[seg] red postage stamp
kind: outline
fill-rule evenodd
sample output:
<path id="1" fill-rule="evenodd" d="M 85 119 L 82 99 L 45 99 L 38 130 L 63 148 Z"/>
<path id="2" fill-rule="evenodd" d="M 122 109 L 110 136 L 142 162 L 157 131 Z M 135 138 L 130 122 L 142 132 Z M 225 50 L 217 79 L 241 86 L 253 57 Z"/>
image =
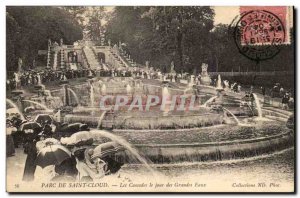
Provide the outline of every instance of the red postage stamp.
<path id="1" fill-rule="evenodd" d="M 283 6 L 241 6 L 240 11 L 241 17 L 239 21 L 239 27 L 241 42 L 242 45 L 273 45 L 290 44 L 290 29 L 292 26 L 291 22 L 292 13 L 289 9 L 289 7 Z"/>
<path id="2" fill-rule="evenodd" d="M 236 46 L 238 47 L 240 53 L 244 55 L 250 59 L 258 62 L 263 60 L 270 59 L 277 55 L 279 53 L 282 46 L 285 45 L 291 44 L 291 34 L 293 27 L 293 11 L 292 7 L 288 7 L 282 6 L 278 7 L 272 6 L 240 6 L 239 9 L 239 16 L 234 19 L 231 25 L 233 28 L 233 34 Z"/>

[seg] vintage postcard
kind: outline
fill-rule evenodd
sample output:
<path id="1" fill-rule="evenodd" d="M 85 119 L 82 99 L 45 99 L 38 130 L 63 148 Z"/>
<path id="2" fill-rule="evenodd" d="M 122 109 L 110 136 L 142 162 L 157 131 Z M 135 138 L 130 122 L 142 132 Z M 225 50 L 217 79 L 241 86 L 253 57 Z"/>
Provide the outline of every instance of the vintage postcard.
<path id="1" fill-rule="evenodd" d="M 294 8 L 285 6 L 244 6 L 228 7 L 206 6 L 6 6 L 6 191 L 11 192 L 164 192 L 229 192 L 233 193 L 244 192 L 282 192 L 295 193 L 295 126 L 294 122 L 295 106 L 295 59 Z"/>

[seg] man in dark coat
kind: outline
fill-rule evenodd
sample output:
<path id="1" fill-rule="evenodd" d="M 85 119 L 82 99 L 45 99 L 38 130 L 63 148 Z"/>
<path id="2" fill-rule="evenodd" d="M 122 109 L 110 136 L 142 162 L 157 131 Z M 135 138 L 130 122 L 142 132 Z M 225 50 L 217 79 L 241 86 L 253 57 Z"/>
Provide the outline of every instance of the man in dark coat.
<path id="1" fill-rule="evenodd" d="M 23 181 L 33 181 L 34 179 L 34 174 L 36 169 L 36 165 L 35 161 L 37 156 L 36 139 L 37 137 L 35 133 L 30 133 L 32 134 L 27 134 L 26 139 L 26 150 L 27 156 L 26 160 L 25 165 L 23 176 Z"/>

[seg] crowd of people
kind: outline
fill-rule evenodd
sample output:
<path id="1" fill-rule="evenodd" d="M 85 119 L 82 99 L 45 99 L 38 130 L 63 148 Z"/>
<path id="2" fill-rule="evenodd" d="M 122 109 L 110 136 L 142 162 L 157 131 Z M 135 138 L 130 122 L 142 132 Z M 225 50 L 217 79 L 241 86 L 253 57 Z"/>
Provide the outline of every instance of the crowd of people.
<path id="1" fill-rule="evenodd" d="M 97 69 L 83 68 L 76 70 L 73 69 L 59 70 L 46 69 L 41 71 L 35 71 L 31 70 L 20 73 L 15 73 L 11 77 L 7 79 L 7 89 L 11 90 L 23 87 L 29 87 L 34 85 L 43 84 L 53 81 L 62 81 L 71 79 L 84 78 L 89 78 L 98 76 L 101 77 L 139 77 L 145 79 L 154 79 L 167 80 L 173 82 L 181 82 L 181 80 L 186 80 L 188 84 L 191 80 L 191 75 L 187 73 L 182 74 L 180 73 L 171 73 L 164 74 L 157 70 L 150 69 L 146 70 L 139 69 L 117 68 L 104 69 L 102 67 Z M 273 98 L 274 97 L 278 97 L 282 98 L 282 109 L 294 109 L 294 99 L 290 91 L 288 91 L 282 87 L 279 83 L 275 83 L 275 84 L 268 92 L 266 87 L 262 86 L 261 89 L 261 93 L 264 97 L 269 95 Z M 242 88 L 241 84 L 237 82 L 233 82 L 226 80 L 222 80 L 222 87 L 227 90 L 230 90 L 237 93 L 240 93 Z M 200 84 L 201 76 L 200 73 L 198 76 L 194 76 L 194 82 L 197 86 Z M 217 78 L 212 78 L 211 86 L 217 86 Z M 249 92 L 253 92 L 253 90 L 246 90 Z"/>
<path id="2" fill-rule="evenodd" d="M 94 77 L 98 76 L 101 77 L 140 77 L 146 79 L 157 79 L 162 78 L 163 74 L 158 70 L 154 71 L 150 70 L 136 70 L 124 68 L 125 69 L 106 69 L 108 70 L 100 69 L 92 69 L 84 68 L 76 70 L 75 69 L 57 70 L 47 69 L 39 71 L 30 70 L 18 73 L 16 72 L 7 79 L 6 84 L 8 90 L 11 90 L 23 87 L 26 87 L 40 84 L 44 84 L 48 82 L 64 80 L 81 78 Z M 179 79 L 188 79 L 190 75 L 183 75 L 179 74 L 171 75 L 166 74 L 166 79 L 173 81 L 178 82 Z"/>
<path id="3" fill-rule="evenodd" d="M 275 98 L 281 98 L 281 105 L 282 109 L 286 110 L 293 109 L 294 109 L 294 98 L 291 90 L 288 89 L 283 87 L 280 83 L 275 83 L 273 87 L 269 90 L 266 89 L 268 88 L 263 87 L 262 85 L 261 90 L 263 96 L 266 96 L 267 90 L 269 93 L 270 97 Z"/>
<path id="4" fill-rule="evenodd" d="M 37 127 L 24 127 L 24 125 L 37 122 L 38 121 L 26 120 L 22 120 L 18 114 L 9 117 L 6 121 L 7 132 L 6 133 L 7 147 L 6 151 L 7 157 L 11 157 L 15 155 L 15 148 L 19 147 L 23 148 L 23 152 L 27 154 L 23 176 L 23 181 L 33 181 L 35 178 L 36 169 L 39 164 L 37 164 L 38 153 L 42 151 L 42 149 L 52 144 L 56 144 L 65 147 L 66 150 L 70 150 L 71 156 L 58 164 L 53 162 L 53 166 L 48 166 L 53 169 L 50 178 L 51 181 L 67 180 L 70 181 L 92 181 L 95 179 L 100 178 L 108 174 L 116 173 L 124 163 L 114 160 L 114 155 L 110 155 L 101 157 L 101 155 L 95 157 L 94 150 L 98 147 L 92 148 L 90 143 L 82 143 L 70 146 L 68 146 L 66 142 L 62 143 L 63 138 L 67 139 L 76 133 L 84 131 L 89 131 L 89 127 L 85 124 L 80 124 L 77 126 L 71 126 L 65 123 L 61 124 L 53 120 L 44 120 L 39 121 Z"/>

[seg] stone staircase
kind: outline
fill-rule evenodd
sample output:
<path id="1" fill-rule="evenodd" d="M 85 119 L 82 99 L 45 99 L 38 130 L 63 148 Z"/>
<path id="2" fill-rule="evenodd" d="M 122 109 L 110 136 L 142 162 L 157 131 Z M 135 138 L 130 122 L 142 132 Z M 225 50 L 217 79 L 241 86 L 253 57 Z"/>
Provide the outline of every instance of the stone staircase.
<path id="1" fill-rule="evenodd" d="M 131 63 L 123 56 L 121 55 L 123 54 L 119 54 L 121 53 L 117 51 L 112 49 L 111 51 L 110 49 L 110 52 L 112 56 L 115 60 L 115 62 L 118 64 L 114 67 L 132 67 Z"/>
<path id="2" fill-rule="evenodd" d="M 101 64 L 100 64 L 95 55 L 91 47 L 87 47 L 87 46 L 83 48 L 84 53 L 87 60 L 88 64 L 91 69 L 95 69 L 100 67 Z"/>
<path id="3" fill-rule="evenodd" d="M 115 68 L 126 68 L 134 66 L 131 61 L 131 60 L 126 57 L 120 52 L 117 50 L 113 49 L 109 49 L 110 56 L 109 54 L 109 56 L 110 58 L 107 57 L 108 60 L 106 61 L 110 64 L 102 63 L 104 64 L 101 64 L 99 59 L 98 58 L 97 53 L 94 46 L 85 46 L 83 49 L 83 54 L 87 63 L 86 65 L 90 68 L 92 69 L 96 69 L 102 66 L 104 70 L 105 69 L 109 69 L 110 67 Z"/>

